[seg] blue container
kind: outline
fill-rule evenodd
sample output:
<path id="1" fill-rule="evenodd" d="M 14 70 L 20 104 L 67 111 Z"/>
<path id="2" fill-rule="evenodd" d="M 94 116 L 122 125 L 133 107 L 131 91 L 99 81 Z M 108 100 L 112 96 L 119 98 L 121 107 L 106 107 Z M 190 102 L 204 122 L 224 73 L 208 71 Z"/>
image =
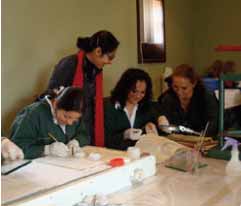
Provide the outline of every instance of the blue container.
<path id="1" fill-rule="evenodd" d="M 204 85 L 208 91 L 209 91 L 213 92 L 219 88 L 219 81 L 218 79 L 210 78 L 203 78 L 203 81 Z"/>

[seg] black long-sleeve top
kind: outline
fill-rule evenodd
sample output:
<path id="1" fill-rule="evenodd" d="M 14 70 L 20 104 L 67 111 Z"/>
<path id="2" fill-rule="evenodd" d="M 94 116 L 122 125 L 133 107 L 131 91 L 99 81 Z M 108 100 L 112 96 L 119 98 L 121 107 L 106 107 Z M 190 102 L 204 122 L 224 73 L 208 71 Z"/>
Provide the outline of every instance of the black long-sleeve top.
<path id="1" fill-rule="evenodd" d="M 180 102 L 177 96 L 174 91 L 170 89 L 163 95 L 159 98 L 160 110 L 160 115 L 165 115 L 167 118 L 170 124 L 178 125 L 182 125 L 190 128 L 196 131 L 203 131 L 208 121 L 209 122 L 209 126 L 207 131 L 207 135 L 212 136 L 217 135 L 218 123 L 218 102 L 214 94 L 207 91 L 203 88 L 199 88 L 195 87 L 194 91 L 189 105 L 187 111 L 184 111 L 181 106 Z"/>

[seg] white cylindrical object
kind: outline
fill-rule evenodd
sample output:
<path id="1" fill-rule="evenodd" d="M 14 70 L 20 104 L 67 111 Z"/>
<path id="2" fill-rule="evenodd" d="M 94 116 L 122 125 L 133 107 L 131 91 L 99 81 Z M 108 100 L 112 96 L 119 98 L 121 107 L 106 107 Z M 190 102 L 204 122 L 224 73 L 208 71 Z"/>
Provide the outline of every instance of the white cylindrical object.
<path id="1" fill-rule="evenodd" d="M 134 171 L 133 178 L 133 182 L 134 180 L 137 184 L 137 182 L 142 182 L 144 179 L 144 173 L 143 169 L 135 169 Z"/>
<path id="2" fill-rule="evenodd" d="M 97 161 L 101 159 L 101 154 L 97 153 L 90 153 L 88 157 L 90 159 L 88 160 Z"/>
<path id="3" fill-rule="evenodd" d="M 133 160 L 139 159 L 140 157 L 140 149 L 137 147 L 128 147 L 127 151 L 128 155 L 129 158 Z"/>

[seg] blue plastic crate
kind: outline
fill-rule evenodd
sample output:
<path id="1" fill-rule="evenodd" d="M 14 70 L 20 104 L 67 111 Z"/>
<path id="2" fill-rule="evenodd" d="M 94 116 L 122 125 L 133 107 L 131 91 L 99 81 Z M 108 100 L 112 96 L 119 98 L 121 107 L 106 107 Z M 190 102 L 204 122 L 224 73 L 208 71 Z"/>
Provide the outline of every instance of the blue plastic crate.
<path id="1" fill-rule="evenodd" d="M 203 82 L 205 87 L 206 87 L 206 89 L 212 92 L 213 92 L 218 89 L 219 85 L 219 81 L 218 79 L 210 78 L 203 78 Z"/>

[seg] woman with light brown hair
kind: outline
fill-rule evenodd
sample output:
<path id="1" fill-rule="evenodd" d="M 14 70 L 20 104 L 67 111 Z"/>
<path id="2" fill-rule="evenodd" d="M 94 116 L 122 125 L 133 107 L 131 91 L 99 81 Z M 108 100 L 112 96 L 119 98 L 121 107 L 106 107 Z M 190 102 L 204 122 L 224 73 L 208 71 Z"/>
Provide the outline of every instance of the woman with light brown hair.
<path id="1" fill-rule="evenodd" d="M 182 64 L 176 67 L 171 77 L 171 86 L 165 94 L 158 100 L 160 105 L 160 114 L 158 124 L 167 124 L 182 125 L 192 129 L 196 131 L 202 131 L 207 123 L 209 121 L 209 125 L 207 135 L 217 135 L 218 109 L 218 102 L 216 98 L 213 93 L 208 92 L 205 88 L 200 77 L 196 71 L 190 66 L 186 64 Z"/>

